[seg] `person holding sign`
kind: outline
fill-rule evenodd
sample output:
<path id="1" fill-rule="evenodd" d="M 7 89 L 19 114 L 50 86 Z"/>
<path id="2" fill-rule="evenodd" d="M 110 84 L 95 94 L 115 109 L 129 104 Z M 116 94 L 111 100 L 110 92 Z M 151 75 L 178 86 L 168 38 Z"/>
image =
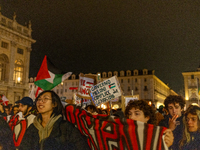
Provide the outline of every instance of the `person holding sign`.
<path id="1" fill-rule="evenodd" d="M 47 90 L 49 91 L 44 91 L 41 93 L 39 95 L 35 100 L 37 108 L 39 115 L 34 119 L 33 123 L 26 131 L 24 137 L 20 146 L 19 150 L 37 150 L 35 149 L 56 150 L 72 149 L 81 150 L 85 150 L 89 149 L 89 147 L 86 140 L 83 136 L 74 125 L 68 122 L 63 120 L 62 113 L 63 108 L 62 104 L 58 95 L 53 91 Z"/>
<path id="2" fill-rule="evenodd" d="M 152 107 L 148 105 L 148 103 L 144 100 L 130 100 L 127 106 L 126 107 L 125 112 L 125 116 L 129 119 L 130 119 L 143 122 L 146 123 L 155 125 L 156 123 L 156 119 L 155 112 Z M 170 147 L 173 143 L 174 138 L 173 135 L 172 131 L 169 129 L 168 129 L 164 131 L 165 135 L 164 140 L 167 147 Z"/>

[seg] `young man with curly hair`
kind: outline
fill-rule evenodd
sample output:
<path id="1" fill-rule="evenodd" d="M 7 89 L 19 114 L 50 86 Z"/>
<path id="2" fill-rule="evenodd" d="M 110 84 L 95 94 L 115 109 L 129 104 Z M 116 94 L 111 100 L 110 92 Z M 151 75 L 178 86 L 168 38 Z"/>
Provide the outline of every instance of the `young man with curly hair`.
<path id="1" fill-rule="evenodd" d="M 185 100 L 182 96 L 174 95 L 168 95 L 170 96 L 166 97 L 165 102 L 164 100 L 165 107 L 169 113 L 164 119 L 160 121 L 159 125 L 162 126 L 166 127 L 172 130 L 174 135 L 174 140 L 173 145 L 168 149 L 173 150 L 177 150 L 178 148 L 179 142 L 182 138 L 183 134 L 183 116 L 182 112 L 185 105 Z"/>
<path id="2" fill-rule="evenodd" d="M 156 117 L 155 110 L 149 105 L 148 104 L 145 100 L 130 100 L 127 106 L 126 105 L 125 114 L 126 118 L 139 121 L 150 124 L 156 125 Z M 166 131 L 165 129 L 165 136 L 164 140 L 166 144 L 168 147 L 172 145 L 174 138 L 171 130 L 167 129 Z"/>

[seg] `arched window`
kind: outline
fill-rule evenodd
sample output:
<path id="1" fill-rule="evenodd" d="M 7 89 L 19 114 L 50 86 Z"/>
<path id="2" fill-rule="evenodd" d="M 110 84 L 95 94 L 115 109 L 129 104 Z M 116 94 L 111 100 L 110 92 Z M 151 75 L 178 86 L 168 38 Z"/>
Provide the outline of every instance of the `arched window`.
<path id="1" fill-rule="evenodd" d="M 103 72 L 103 78 L 106 78 L 106 72 Z"/>
<path id="2" fill-rule="evenodd" d="M 118 76 L 118 72 L 116 71 L 114 71 L 114 75 L 117 76 Z"/>
<path id="3" fill-rule="evenodd" d="M 120 71 L 120 76 L 124 76 L 124 71 Z"/>
<path id="4" fill-rule="evenodd" d="M 15 60 L 15 65 L 13 79 L 15 82 L 16 83 L 22 83 L 23 76 L 23 72 L 24 68 L 22 60 Z"/>
<path id="5" fill-rule="evenodd" d="M 138 75 L 138 70 L 134 70 L 134 75 Z"/>
<path id="6" fill-rule="evenodd" d="M 6 73 L 6 69 L 8 62 L 8 58 L 5 54 L 1 54 L 0 57 L 0 80 L 5 80 Z"/>
<path id="7" fill-rule="evenodd" d="M 112 72 L 108 72 L 108 77 L 112 77 Z"/>

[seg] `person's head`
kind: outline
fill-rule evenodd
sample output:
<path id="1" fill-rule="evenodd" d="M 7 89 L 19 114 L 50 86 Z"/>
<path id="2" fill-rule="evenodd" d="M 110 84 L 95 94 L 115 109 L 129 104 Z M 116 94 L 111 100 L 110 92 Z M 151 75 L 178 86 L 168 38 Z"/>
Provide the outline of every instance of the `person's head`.
<path id="1" fill-rule="evenodd" d="M 88 105 L 88 107 L 87 105 L 85 109 L 92 114 L 94 113 L 98 113 L 98 112 L 97 108 L 93 105 Z"/>
<path id="2" fill-rule="evenodd" d="M 19 110 L 19 106 L 17 105 L 16 105 L 12 107 L 12 111 L 15 116 L 17 114 Z"/>
<path id="3" fill-rule="evenodd" d="M 180 142 L 180 148 L 184 145 L 190 142 L 191 139 L 190 134 L 192 132 L 196 132 L 196 131 L 200 132 L 200 107 L 196 106 L 190 105 L 187 109 L 185 113 L 184 126 L 183 138 L 182 139 Z"/>
<path id="4" fill-rule="evenodd" d="M 11 114 L 10 107 L 9 106 L 5 106 L 4 109 L 6 114 L 9 115 Z"/>
<path id="5" fill-rule="evenodd" d="M 19 106 L 19 112 L 22 112 L 23 116 L 24 117 L 28 115 L 30 110 L 32 109 L 33 104 L 33 100 L 29 97 L 24 97 L 19 101 L 17 101 L 17 103 Z"/>
<path id="6" fill-rule="evenodd" d="M 174 95 L 171 95 L 167 96 L 164 102 L 165 106 L 165 107 L 171 116 L 178 115 L 180 117 L 182 115 L 182 111 L 185 105 L 185 100 L 182 96 Z"/>
<path id="7" fill-rule="evenodd" d="M 188 132 L 196 132 L 198 129 L 200 132 L 200 108 L 197 106 L 190 105 L 192 106 L 188 107 L 188 108 L 185 113 L 185 116 L 186 124 Z"/>
<path id="8" fill-rule="evenodd" d="M 125 112 L 125 116 L 130 119 L 140 121 L 145 123 L 154 124 L 156 123 L 156 119 L 155 112 L 152 107 L 148 105 L 148 103 L 144 100 L 130 100 L 127 106 L 126 107 Z"/>
<path id="9" fill-rule="evenodd" d="M 62 112 L 63 107 L 61 101 L 59 97 L 55 92 L 50 90 L 46 90 L 46 91 L 41 92 L 38 96 L 35 101 L 36 102 L 36 106 L 39 114 L 43 115 L 48 114 L 51 116 L 54 115 L 56 116 L 63 113 Z"/>

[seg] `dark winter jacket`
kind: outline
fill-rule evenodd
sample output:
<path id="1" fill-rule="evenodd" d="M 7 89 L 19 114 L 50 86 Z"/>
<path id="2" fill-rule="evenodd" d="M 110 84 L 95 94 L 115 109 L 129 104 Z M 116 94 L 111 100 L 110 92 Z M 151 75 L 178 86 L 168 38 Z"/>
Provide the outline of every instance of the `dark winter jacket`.
<path id="1" fill-rule="evenodd" d="M 5 120 L 4 121 L 3 117 L 0 117 L 0 148 L 1 146 L 3 150 L 14 150 L 16 149 L 14 145 L 14 143 L 12 137 L 12 132 L 9 126 Z"/>
<path id="2" fill-rule="evenodd" d="M 190 142 L 189 143 L 185 143 L 185 145 L 180 149 L 183 150 L 200 150 L 200 132 L 191 132 L 190 135 Z"/>
<path id="3" fill-rule="evenodd" d="M 182 139 L 183 135 L 183 130 L 184 126 L 183 123 L 183 119 L 184 115 L 182 115 L 182 116 L 176 119 L 176 125 L 177 125 L 175 129 L 173 131 L 174 138 L 173 145 L 169 147 L 169 150 L 178 150 L 179 148 L 179 141 Z M 164 119 L 160 121 L 159 126 L 163 126 L 169 128 L 169 118 L 172 118 L 171 115 L 167 115 Z"/>
<path id="4" fill-rule="evenodd" d="M 20 150 L 45 150 L 68 150 L 66 149 L 73 150 L 85 150 L 89 149 L 89 147 L 86 140 L 86 137 L 85 137 L 79 132 L 77 128 L 73 126 L 74 125 L 70 123 L 66 121 L 65 121 L 61 118 L 59 118 L 54 124 L 51 132 L 49 137 L 41 141 L 41 143 L 39 143 L 39 138 L 38 129 L 32 123 L 30 126 L 26 131 L 20 146 L 19 149 Z"/>

